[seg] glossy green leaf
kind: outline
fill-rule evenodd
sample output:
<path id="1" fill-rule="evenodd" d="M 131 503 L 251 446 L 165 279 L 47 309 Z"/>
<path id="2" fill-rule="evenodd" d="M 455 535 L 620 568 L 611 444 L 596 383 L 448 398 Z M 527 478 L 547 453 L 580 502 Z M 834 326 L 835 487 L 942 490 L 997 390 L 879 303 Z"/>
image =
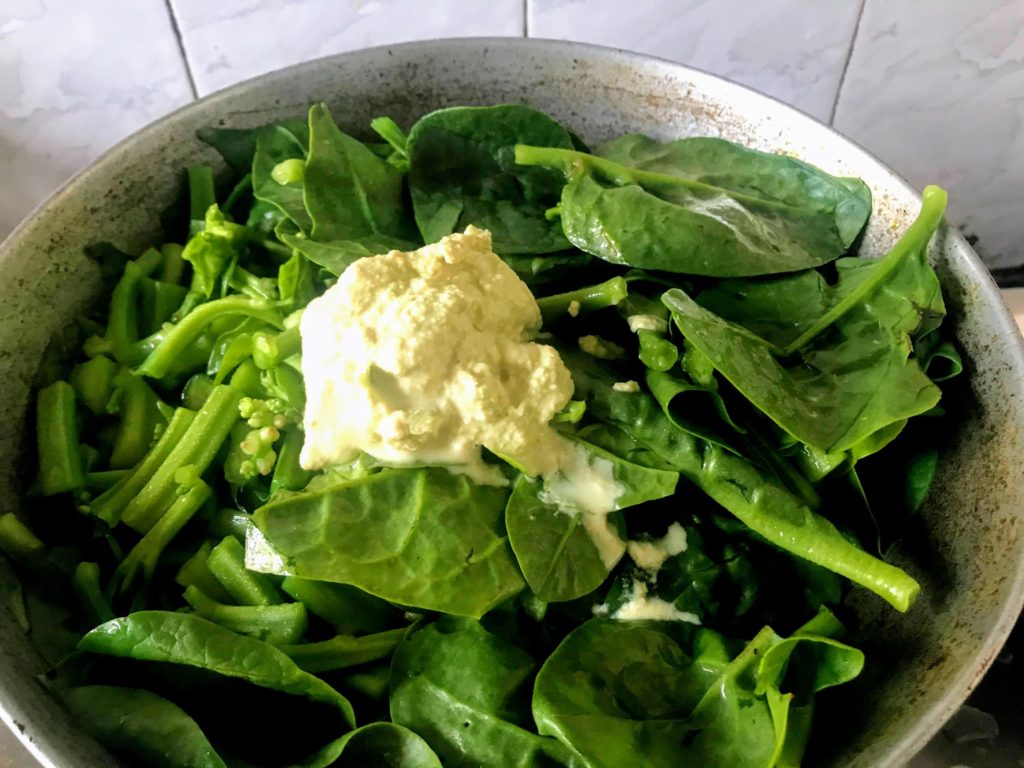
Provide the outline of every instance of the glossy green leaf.
<path id="1" fill-rule="evenodd" d="M 557 220 L 549 220 L 544 212 L 557 203 L 563 184 L 560 173 L 546 168 L 529 168 L 516 165 L 513 148 L 518 142 L 569 149 L 573 144 L 566 130 L 547 115 L 519 104 L 488 107 L 457 107 L 435 111 L 420 119 L 410 131 L 408 140 L 410 188 L 417 224 L 425 242 L 433 242 L 453 232 L 461 232 L 470 224 L 491 231 L 495 251 L 501 255 L 550 253 L 565 250 L 569 245 Z"/>
<path id="2" fill-rule="evenodd" d="M 653 768 L 686 765 L 770 768 L 776 763 L 786 744 L 789 708 L 794 697 L 805 704 L 816 691 L 851 680 L 860 673 L 864 654 L 829 637 L 810 633 L 823 622 L 812 622 L 789 638 L 782 638 L 766 627 L 736 656 L 731 644 L 712 631 L 651 622 L 638 624 L 592 620 L 570 634 L 548 659 L 537 676 L 533 705 L 539 733 L 554 735 L 593 767 L 630 765 L 637 755 L 644 755 L 644 764 Z"/>
<path id="3" fill-rule="evenodd" d="M 291 120 L 266 126 L 257 131 L 256 145 L 252 163 L 252 177 L 253 193 L 256 198 L 275 207 L 304 232 L 309 233 L 312 228 L 312 221 L 306 209 L 302 182 L 282 184 L 273 177 L 273 170 L 278 164 L 291 159 L 306 161 L 310 130 L 304 120 Z"/>
<path id="4" fill-rule="evenodd" d="M 88 633 L 80 642 L 77 650 L 108 657 L 107 674 L 141 682 L 171 699 L 194 718 L 221 754 L 242 752 L 259 765 L 291 764 L 305 768 L 325 768 L 327 764 L 316 757 L 319 744 L 328 745 L 355 727 L 354 713 L 347 699 L 317 677 L 301 670 L 288 656 L 265 642 L 239 635 L 195 615 L 157 611 L 141 611 L 107 622 Z M 284 728 L 295 728 L 295 734 L 287 740 L 263 730 L 272 718 Z M 258 729 L 252 733 L 239 732 L 239 702 L 246 701 L 245 719 Z"/>
<path id="5" fill-rule="evenodd" d="M 413 731 L 390 722 L 377 722 L 358 728 L 323 750 L 324 764 L 336 768 L 419 768 L 442 768 L 441 762 L 425 741 Z"/>
<path id="6" fill-rule="evenodd" d="M 536 665 L 527 653 L 492 634 L 477 622 L 443 617 L 411 634 L 398 648 L 392 663 L 391 719 L 417 732 L 432 746 L 448 768 L 554 768 L 558 766 L 582 766 L 557 741 L 537 735 L 530 720 L 528 696 Z"/>
<path id="7" fill-rule="evenodd" d="M 862 229 L 871 210 L 870 192 L 861 180 L 834 177 L 792 157 L 762 153 L 720 139 L 697 137 L 663 143 L 638 135 L 626 135 L 598 149 L 594 155 L 526 146 L 517 148 L 516 160 L 527 165 L 563 168 L 568 180 L 561 199 L 561 219 L 566 236 L 579 248 L 611 262 L 640 268 L 722 277 L 790 272 L 826 264 L 844 253 Z"/>
<path id="8" fill-rule="evenodd" d="M 717 370 L 760 410 L 795 438 L 825 452 L 843 452 L 883 428 L 931 409 L 941 395 L 913 359 L 908 359 L 910 345 L 906 334 L 921 322 L 919 307 L 933 306 L 938 295 L 929 284 L 934 275 L 921 256 L 907 261 L 907 269 L 922 274 L 920 296 L 887 288 L 878 291 L 838 320 L 829 334 L 816 340 L 791 363 L 780 360 L 777 347 L 754 333 L 703 308 L 680 289 L 671 289 L 663 297 L 683 335 L 709 358 Z M 845 270 L 854 280 L 872 265 L 857 262 Z"/>
<path id="9" fill-rule="evenodd" d="M 648 468 L 628 462 L 595 446 L 577 442 L 577 446 L 584 450 L 589 467 L 601 477 L 610 476 L 621 490 L 609 509 L 589 509 L 568 505 L 551 493 L 551 481 L 534 481 L 522 476 L 517 482 L 508 503 L 505 519 L 511 545 L 528 584 L 539 599 L 548 602 L 568 601 L 589 593 L 601 585 L 625 552 L 621 516 L 617 511 L 648 501 L 671 496 L 679 479 L 676 472 Z"/>
<path id="10" fill-rule="evenodd" d="M 304 176 L 303 191 L 305 205 L 312 223 L 311 237 L 319 241 L 341 241 L 377 235 L 408 238 L 410 228 L 404 203 L 402 173 L 369 150 L 365 145 L 342 132 L 334 122 L 325 104 L 311 106 L 309 114 L 309 147 Z"/>
<path id="11" fill-rule="evenodd" d="M 841 575 L 881 596 L 900 611 L 908 610 L 920 589 L 919 584 L 902 570 L 875 558 L 845 538 L 828 520 L 809 509 L 765 471 L 742 457 L 731 453 L 714 444 L 707 443 L 678 428 L 667 419 L 655 400 L 645 393 L 621 393 L 610 388 L 615 376 L 584 354 L 562 354 L 573 374 L 577 396 L 584 396 L 593 416 L 618 426 L 638 442 L 655 453 L 751 529 L 782 549 Z"/>
<path id="12" fill-rule="evenodd" d="M 112 686 L 92 685 L 73 688 L 63 693 L 61 698 L 71 712 L 87 731 L 114 752 L 131 757 L 143 764 L 171 768 L 225 768 L 225 764 L 196 723 L 180 707 L 146 690 Z"/>
<path id="13" fill-rule="evenodd" d="M 500 523 L 508 492 L 502 489 L 478 485 L 443 468 L 386 470 L 362 479 L 342 481 L 313 492 L 298 493 L 258 509 L 253 521 L 282 560 L 282 571 L 303 578 L 352 584 L 371 594 L 406 605 L 476 618 L 522 589 L 524 585 Z"/>
<path id="14" fill-rule="evenodd" d="M 393 250 L 406 251 L 414 250 L 419 246 L 408 241 L 383 235 L 374 235 L 342 241 L 319 242 L 302 237 L 285 233 L 279 233 L 279 238 L 287 245 L 300 253 L 311 262 L 336 275 L 340 275 L 344 270 L 358 259 L 386 253 Z"/>

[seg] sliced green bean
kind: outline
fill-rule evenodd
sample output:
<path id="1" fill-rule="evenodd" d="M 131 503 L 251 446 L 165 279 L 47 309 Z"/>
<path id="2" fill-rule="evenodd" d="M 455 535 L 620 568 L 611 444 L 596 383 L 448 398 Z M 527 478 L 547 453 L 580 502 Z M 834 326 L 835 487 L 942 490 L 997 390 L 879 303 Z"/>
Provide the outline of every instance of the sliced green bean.
<path id="1" fill-rule="evenodd" d="M 37 402 L 37 438 L 41 488 L 44 495 L 51 495 L 81 488 L 84 484 L 84 473 L 79 442 L 74 388 L 67 381 L 58 381 L 39 392 Z"/>

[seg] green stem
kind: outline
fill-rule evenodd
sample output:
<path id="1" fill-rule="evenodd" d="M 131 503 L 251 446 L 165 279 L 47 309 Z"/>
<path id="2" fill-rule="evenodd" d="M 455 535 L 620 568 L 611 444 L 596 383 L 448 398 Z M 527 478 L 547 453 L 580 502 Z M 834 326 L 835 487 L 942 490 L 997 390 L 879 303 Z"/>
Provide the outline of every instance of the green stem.
<path id="1" fill-rule="evenodd" d="M 136 260 L 127 263 L 122 276 L 113 291 L 110 302 L 108 320 L 105 337 L 113 346 L 115 353 L 127 347 L 138 340 L 138 297 L 140 281 L 156 270 L 160 265 L 162 257 L 158 250 L 151 248 Z"/>
<path id="2" fill-rule="evenodd" d="M 208 302 L 197 307 L 163 335 L 162 340 L 136 370 L 137 374 L 159 379 L 167 375 L 178 358 L 184 354 L 209 323 L 221 317 L 236 315 L 256 318 L 278 328 L 282 328 L 283 324 L 279 311 L 268 302 L 246 296 L 231 296 Z"/>
<path id="3" fill-rule="evenodd" d="M 163 259 L 157 279 L 162 282 L 176 285 L 180 283 L 184 274 L 186 263 L 182 257 L 183 246 L 176 243 L 165 243 L 159 247 Z"/>
<path id="4" fill-rule="evenodd" d="M 206 214 L 210 207 L 216 204 L 214 182 L 212 168 L 206 165 L 192 165 L 187 167 L 189 194 L 190 216 L 191 221 L 190 230 L 193 234 L 197 231 L 201 231 L 205 225 Z"/>
<path id="5" fill-rule="evenodd" d="M 214 382 L 219 384 L 237 367 L 253 355 L 253 333 L 242 333 L 231 339 L 223 350 L 223 353 L 218 360 L 212 356 L 208 365 L 208 371 L 216 365 L 215 377 Z"/>
<path id="6" fill-rule="evenodd" d="M 186 431 L 145 485 L 125 508 L 122 518 L 123 522 L 139 532 L 146 532 L 155 524 L 174 496 L 175 490 L 175 475 L 181 468 L 192 465 L 200 476 L 205 472 L 222 444 L 239 418 L 238 405 L 242 394 L 230 386 L 222 385 L 214 388 L 202 409 L 197 413 Z"/>
<path id="7" fill-rule="evenodd" d="M 230 384 L 248 397 L 263 398 L 268 394 L 261 380 L 261 372 L 251 358 L 242 361 L 231 375 Z"/>
<path id="8" fill-rule="evenodd" d="M 159 440 L 136 467 L 127 475 L 91 503 L 86 511 L 105 521 L 109 525 L 113 526 L 120 520 L 124 511 L 137 494 L 141 492 L 174 449 L 181 441 L 192 424 L 196 414 L 186 408 L 179 408 L 175 412 Z"/>
<path id="9" fill-rule="evenodd" d="M 514 150 L 515 162 L 521 165 L 550 167 L 563 171 L 570 182 L 588 170 L 617 186 L 639 185 L 649 189 L 666 188 L 684 188 L 706 194 L 716 195 L 722 193 L 722 189 L 713 185 L 680 176 L 638 169 L 596 156 L 574 150 L 516 144 Z M 730 190 L 729 195 L 740 202 L 754 203 L 763 208 L 787 209 L 791 206 L 782 202 L 758 198 Z"/>
<path id="10" fill-rule="evenodd" d="M 259 277 L 236 263 L 229 268 L 228 281 L 230 288 L 237 292 L 254 298 L 269 301 L 275 300 L 278 296 L 278 287 L 276 278 L 264 277 Z"/>
<path id="11" fill-rule="evenodd" d="M 269 369 L 279 364 L 288 358 L 301 352 L 301 338 L 299 326 L 295 326 L 276 334 L 260 332 L 253 335 L 253 360 L 260 369 Z"/>
<path id="12" fill-rule="evenodd" d="M 177 475 L 179 493 L 162 513 L 159 519 L 132 549 L 114 572 L 115 591 L 120 595 L 132 586 L 140 572 L 147 583 L 152 579 L 158 561 L 164 550 L 171 541 L 212 496 L 212 489 L 196 475 L 192 467 L 185 467 Z"/>
<path id="13" fill-rule="evenodd" d="M 408 159 L 408 137 L 392 118 L 384 116 L 376 118 L 371 121 L 370 127 L 390 145 L 392 149 L 404 158 Z"/>
<path id="14" fill-rule="evenodd" d="M 353 691 L 369 698 L 374 701 L 383 701 L 388 695 L 390 683 L 390 664 L 375 665 L 368 670 L 354 672 L 346 676 L 343 683 L 344 689 Z"/>
<path id="15" fill-rule="evenodd" d="M 197 551 L 183 564 L 175 577 L 176 583 L 184 587 L 195 586 L 205 594 L 222 603 L 231 601 L 231 596 L 214 577 L 208 566 L 208 558 L 213 546 L 209 541 L 204 541 Z"/>
<path id="16" fill-rule="evenodd" d="M 796 339 L 782 350 L 783 356 L 788 356 L 800 350 L 854 307 L 860 304 L 883 283 L 910 256 L 923 250 L 940 224 L 947 204 L 947 193 L 938 186 L 930 185 L 923 191 L 921 209 L 919 215 L 889 253 L 882 257 L 872 270 L 870 276 L 853 291 L 832 307 Z"/>
<path id="17" fill-rule="evenodd" d="M 139 314 L 139 333 L 142 337 L 151 335 L 163 327 L 164 323 L 169 321 L 175 312 L 181 305 L 187 294 L 187 289 L 182 286 L 149 278 L 143 278 L 139 284 L 140 309 Z"/>
<path id="18" fill-rule="evenodd" d="M 547 323 L 567 313 L 574 314 L 580 311 L 591 311 L 618 305 L 628 294 L 627 282 L 621 277 L 614 277 L 602 283 L 555 295 L 544 297 L 537 300 L 544 322 Z"/>
<path id="19" fill-rule="evenodd" d="M 12 513 L 7 513 L 0 516 L 0 548 L 12 559 L 18 562 L 28 562 L 38 557 L 46 548 L 45 544 Z"/>
<path id="20" fill-rule="evenodd" d="M 220 604 L 194 586 L 190 586 L 185 590 L 184 597 L 198 615 L 235 632 L 251 636 L 274 645 L 289 645 L 299 642 L 307 629 L 308 621 L 305 607 L 300 603 L 285 603 L 277 605 L 237 606 Z"/>
<path id="21" fill-rule="evenodd" d="M 247 570 L 244 561 L 244 548 L 234 536 L 228 536 L 212 549 L 207 562 L 211 573 L 235 601 L 243 605 L 258 606 L 265 606 L 283 603 L 284 599 L 280 591 L 266 575 Z"/>
<path id="22" fill-rule="evenodd" d="M 303 468 L 299 463 L 299 459 L 304 440 L 304 433 L 296 428 L 284 430 L 282 441 L 278 447 L 278 457 L 275 465 L 271 483 L 271 496 L 282 490 L 300 490 L 305 487 L 313 476 L 312 472 Z"/>
<path id="23" fill-rule="evenodd" d="M 242 199 L 244 195 L 252 190 L 252 173 L 246 173 L 236 184 L 225 201 L 222 210 L 228 213 L 232 212 L 237 203 Z"/>
<path id="24" fill-rule="evenodd" d="M 283 581 L 281 586 L 284 592 L 307 607 L 309 611 L 327 622 L 341 635 L 381 632 L 403 623 L 402 613 L 387 602 L 366 593 L 351 585 L 323 582 L 288 575 Z"/>
<path id="25" fill-rule="evenodd" d="M 301 669 L 314 674 L 356 666 L 390 657 L 407 632 L 406 628 L 399 628 L 360 637 L 341 635 L 322 642 L 284 646 L 280 649 L 294 661 Z"/>
<path id="26" fill-rule="evenodd" d="M 673 367 L 679 358 L 679 351 L 675 344 L 665 338 L 664 334 L 641 328 L 637 333 L 639 345 L 639 358 L 645 366 L 659 372 L 667 372 Z"/>
<path id="27" fill-rule="evenodd" d="M 81 562 L 76 566 L 73 576 L 73 585 L 93 625 L 98 625 L 106 622 L 114 618 L 114 614 L 107 599 L 100 585 L 100 568 L 95 562 Z"/>
<path id="28" fill-rule="evenodd" d="M 93 414 L 98 415 L 106 412 L 106 408 L 114 389 L 114 381 L 118 367 L 116 363 L 106 356 L 98 355 L 74 367 L 68 377 L 79 398 Z"/>
<path id="29" fill-rule="evenodd" d="M 86 489 L 92 492 L 104 492 L 131 474 L 131 470 L 107 470 L 109 471 L 90 472 L 85 475 L 85 485 Z"/>
<path id="30" fill-rule="evenodd" d="M 199 411 L 207 401 L 215 386 L 214 381 L 204 374 L 197 374 L 188 379 L 184 386 L 182 393 L 182 401 L 185 407 L 195 411 Z"/>
<path id="31" fill-rule="evenodd" d="M 115 469 L 126 469 L 138 464 L 154 441 L 157 427 L 163 420 L 157 405 L 158 398 L 151 388 L 140 378 L 128 371 L 124 371 L 116 378 L 116 386 L 120 391 L 120 405 L 119 410 L 120 422 L 110 458 L 110 468 Z"/>
<path id="32" fill-rule="evenodd" d="M 43 495 L 51 495 L 80 488 L 85 484 L 81 452 L 79 444 L 74 388 L 66 381 L 58 381 L 39 392 L 37 402 L 37 439 L 41 486 Z"/>

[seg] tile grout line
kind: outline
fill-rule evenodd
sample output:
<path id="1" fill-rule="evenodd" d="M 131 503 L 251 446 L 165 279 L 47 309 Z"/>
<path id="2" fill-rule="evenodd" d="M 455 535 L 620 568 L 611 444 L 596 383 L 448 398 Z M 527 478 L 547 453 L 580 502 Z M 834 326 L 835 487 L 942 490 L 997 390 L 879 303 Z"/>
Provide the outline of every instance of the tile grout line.
<path id="1" fill-rule="evenodd" d="M 835 96 L 829 117 L 828 124 L 832 126 L 835 119 L 841 95 L 843 89 L 858 37 L 866 5 L 869 0 L 861 0 L 855 25 Z"/>
<path id="2" fill-rule="evenodd" d="M 173 7 L 172 0 L 164 0 L 181 58 L 185 68 L 192 96 L 194 100 L 199 98 L 198 91 L 185 45 L 179 24 Z"/>

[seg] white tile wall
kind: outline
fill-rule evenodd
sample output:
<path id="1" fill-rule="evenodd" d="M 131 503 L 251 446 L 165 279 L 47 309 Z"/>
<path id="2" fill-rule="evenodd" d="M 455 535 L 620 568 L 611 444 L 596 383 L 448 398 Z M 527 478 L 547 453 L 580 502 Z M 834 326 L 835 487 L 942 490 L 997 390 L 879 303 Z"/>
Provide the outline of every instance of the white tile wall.
<path id="1" fill-rule="evenodd" d="M 829 119 L 856 25 L 861 0 L 830 0 L 821 3 L 808 0 L 674 0 L 529 0 L 528 29 L 530 36 L 581 41 L 634 50 L 694 66 L 750 86 L 788 102 L 824 121 Z"/>
<path id="2" fill-rule="evenodd" d="M 170 0 L 180 27 L 188 60 L 200 95 L 265 72 L 318 57 L 353 49 L 412 40 L 459 36 L 522 36 L 524 31 L 524 0 L 215 0 Z"/>
<path id="3" fill-rule="evenodd" d="M 551 0 L 85 0 L 0 0 L 0 238 L 63 180 L 125 134 L 190 99 L 189 75 L 200 95 L 278 67 L 345 50 L 406 40 L 456 36 L 533 36 L 577 40 L 641 51 L 706 69 L 769 93 L 835 125 L 869 148 L 918 186 L 936 180 L 952 192 L 951 218 L 978 239 L 978 249 L 991 266 L 1024 265 L 1024 205 L 1018 200 L 1024 185 L 1024 0 Z M 176 37 L 169 8 L 181 33 Z"/>
<path id="4" fill-rule="evenodd" d="M 193 98 L 167 9 L 160 0 L 0 0 L 0 239 L 5 235 L 38 203 L 76 171 L 121 138 Z"/>
<path id="5" fill-rule="evenodd" d="M 834 120 L 836 127 L 877 154 L 919 187 L 934 181 L 947 188 L 951 196 L 950 218 L 979 239 L 976 248 L 992 267 L 1024 264 L 1024 14 L 1024 3 L 1019 0 L 867 0 Z"/>

